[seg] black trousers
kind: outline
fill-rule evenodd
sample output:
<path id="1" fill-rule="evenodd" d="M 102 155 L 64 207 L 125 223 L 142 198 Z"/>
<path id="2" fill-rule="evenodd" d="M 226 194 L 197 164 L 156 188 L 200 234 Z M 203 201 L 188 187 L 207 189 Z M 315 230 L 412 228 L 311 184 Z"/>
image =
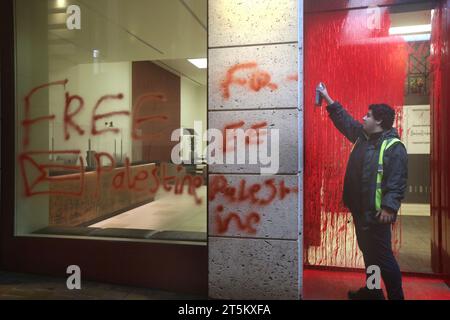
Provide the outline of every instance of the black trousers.
<path id="1" fill-rule="evenodd" d="M 358 245 L 363 254 L 366 271 L 369 266 L 374 265 L 378 266 L 380 269 L 382 278 L 386 287 L 389 300 L 404 300 L 404 295 L 402 287 L 402 277 L 399 266 L 393 254 L 391 239 L 391 224 L 363 224 L 356 219 L 354 219 Z"/>

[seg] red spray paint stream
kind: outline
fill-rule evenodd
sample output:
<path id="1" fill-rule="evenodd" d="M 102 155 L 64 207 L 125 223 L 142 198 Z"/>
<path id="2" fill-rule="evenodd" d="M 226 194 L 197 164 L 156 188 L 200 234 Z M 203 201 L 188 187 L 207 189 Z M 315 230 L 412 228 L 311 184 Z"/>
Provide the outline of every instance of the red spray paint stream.
<path id="1" fill-rule="evenodd" d="M 346 267 L 354 267 L 362 262 L 361 255 L 357 249 L 349 212 L 342 204 L 343 179 L 348 158 L 352 145 L 334 126 L 329 118 L 325 107 L 319 108 L 314 106 L 315 88 L 319 82 L 324 82 L 331 96 L 342 104 L 355 119 L 362 121 L 362 117 L 367 113 L 369 104 L 376 103 L 386 103 L 395 108 L 397 115 L 396 123 L 400 133 L 401 110 L 404 102 L 404 88 L 406 77 L 408 52 L 406 42 L 400 37 L 389 36 L 390 19 L 386 8 L 380 8 L 379 24 L 371 24 L 369 15 L 374 12 L 364 9 L 314 14 L 307 14 L 305 18 L 305 167 L 304 206 L 305 210 L 304 233 L 305 263 L 317 265 L 332 265 Z M 394 251 L 399 248 L 399 222 L 394 227 Z"/>

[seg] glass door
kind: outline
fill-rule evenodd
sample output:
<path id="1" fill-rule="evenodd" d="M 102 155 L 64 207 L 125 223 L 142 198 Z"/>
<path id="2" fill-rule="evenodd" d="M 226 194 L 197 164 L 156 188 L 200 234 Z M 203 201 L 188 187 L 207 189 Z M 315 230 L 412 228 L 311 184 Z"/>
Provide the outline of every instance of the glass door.
<path id="1" fill-rule="evenodd" d="M 19 269 L 34 271 L 30 265 L 35 264 L 41 273 L 65 272 L 63 265 L 78 264 L 88 277 L 128 283 L 206 291 L 207 270 L 206 245 L 207 171 L 201 137 L 207 128 L 206 67 L 194 63 L 207 61 L 206 0 L 183 1 L 103 0 L 16 0 L 10 2 L 12 11 L 3 13 L 14 15 L 14 62 L 15 69 L 14 116 L 10 139 L 16 143 L 9 151 L 15 158 L 13 185 L 14 195 L 8 202 L 14 214 L 10 243 L 21 254 L 24 246 L 30 247 L 24 258 L 8 257 L 9 265 L 19 265 Z M 179 258 L 185 258 L 188 268 L 180 271 Z M 120 275 L 125 270 L 138 272 L 133 275 Z M 36 259 L 43 252 L 49 253 L 38 263 Z M 181 273 L 189 280 L 180 280 Z"/>
<path id="2" fill-rule="evenodd" d="M 374 1 L 365 8 L 352 8 L 351 3 L 344 6 L 345 10 L 327 11 L 318 4 L 319 12 L 312 3 L 305 17 L 305 166 L 305 180 L 305 264 L 351 268 L 364 268 L 363 259 L 357 245 L 351 214 L 342 202 L 343 182 L 348 156 L 353 146 L 334 127 L 325 109 L 315 107 L 313 93 L 317 83 L 324 81 L 333 97 L 344 105 L 351 115 L 361 122 L 371 103 L 387 103 L 397 111 L 395 125 L 408 152 L 408 185 L 397 223 L 393 227 L 393 247 L 402 271 L 425 273 L 431 273 L 431 241 L 432 235 L 430 211 L 430 114 L 431 72 L 430 49 L 431 43 L 433 4 L 427 3 L 389 6 L 382 1 Z"/>

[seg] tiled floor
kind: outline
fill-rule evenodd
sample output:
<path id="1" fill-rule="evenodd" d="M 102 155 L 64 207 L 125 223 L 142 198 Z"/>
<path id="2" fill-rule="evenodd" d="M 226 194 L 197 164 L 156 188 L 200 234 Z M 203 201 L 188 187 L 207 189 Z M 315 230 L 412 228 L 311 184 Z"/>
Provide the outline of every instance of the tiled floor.
<path id="1" fill-rule="evenodd" d="M 65 279 L 32 275 L 9 273 L 0 271 L 0 300 L 100 300 L 206 300 L 207 296 L 198 296 L 168 292 L 156 290 L 91 282 L 82 282 L 82 289 L 70 291 L 66 287 Z M 303 300 L 347 300 L 347 291 L 361 286 L 364 281 L 363 273 L 330 271 L 324 271 L 305 269 L 304 274 L 304 281 L 303 285 L 304 291 Z M 403 281 L 406 300 L 450 300 L 450 289 L 443 281 L 436 279 L 409 277 L 404 277 Z"/>
<path id="2" fill-rule="evenodd" d="M 203 200 L 201 204 L 196 204 L 193 196 L 186 193 L 178 195 L 161 191 L 155 196 L 155 201 L 128 211 L 108 219 L 92 225 L 89 227 L 106 228 L 123 228 L 153 230 L 164 231 L 168 230 L 173 231 L 183 231 L 206 232 L 207 211 L 206 208 L 206 186 L 202 186 L 197 191 L 197 196 Z"/>
<path id="3" fill-rule="evenodd" d="M 401 228 L 401 247 L 397 256 L 397 257 L 401 270 L 407 272 L 432 273 L 431 264 L 431 224 L 429 216 L 403 216 L 400 218 Z"/>

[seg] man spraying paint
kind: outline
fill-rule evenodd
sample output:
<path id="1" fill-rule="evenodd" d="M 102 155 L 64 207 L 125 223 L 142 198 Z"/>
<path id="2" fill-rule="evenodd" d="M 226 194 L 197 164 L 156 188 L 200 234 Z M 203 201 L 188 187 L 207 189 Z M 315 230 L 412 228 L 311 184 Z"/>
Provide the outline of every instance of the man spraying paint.
<path id="1" fill-rule="evenodd" d="M 369 106 L 368 112 L 363 118 L 363 124 L 355 120 L 343 107 L 339 102 L 333 100 L 328 93 L 325 86 L 322 82 L 316 90 L 328 103 L 327 110 L 332 121 L 337 129 L 354 145 L 348 161 L 344 181 L 343 198 L 344 204 L 352 214 L 354 222 L 358 245 L 362 252 L 366 269 L 370 266 L 378 266 L 390 300 L 404 300 L 401 274 L 398 264 L 393 254 L 391 242 L 391 224 L 396 221 L 398 211 L 406 189 L 407 181 L 407 152 L 400 140 L 396 129 L 392 127 L 395 119 L 395 112 L 391 107 L 385 104 L 373 104 Z M 349 291 L 348 298 L 354 300 L 385 300 L 382 289 L 369 289 L 367 285 L 356 291 Z"/>

